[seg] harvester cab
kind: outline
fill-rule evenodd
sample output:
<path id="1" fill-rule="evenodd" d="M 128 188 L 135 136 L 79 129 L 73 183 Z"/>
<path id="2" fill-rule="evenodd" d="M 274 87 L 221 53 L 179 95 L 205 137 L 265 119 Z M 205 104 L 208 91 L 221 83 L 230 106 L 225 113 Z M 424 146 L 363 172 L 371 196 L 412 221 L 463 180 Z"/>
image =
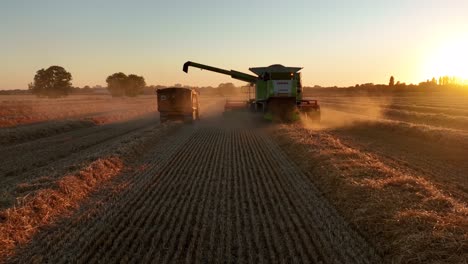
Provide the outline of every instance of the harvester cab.
<path id="1" fill-rule="evenodd" d="M 264 118 L 269 120 L 288 121 L 295 121 L 300 119 L 300 115 L 313 120 L 320 120 L 320 107 L 317 100 L 304 100 L 302 94 L 302 85 L 301 80 L 300 67 L 287 67 L 277 64 L 266 67 L 255 67 L 248 69 L 256 75 L 248 74 L 232 70 L 226 70 L 188 61 L 183 65 L 183 71 L 187 73 L 190 66 L 215 72 L 228 75 L 235 79 L 247 82 L 255 85 L 255 98 L 241 102 L 237 101 L 227 100 L 225 106 L 225 111 L 237 111 L 250 110 L 263 113 Z"/>

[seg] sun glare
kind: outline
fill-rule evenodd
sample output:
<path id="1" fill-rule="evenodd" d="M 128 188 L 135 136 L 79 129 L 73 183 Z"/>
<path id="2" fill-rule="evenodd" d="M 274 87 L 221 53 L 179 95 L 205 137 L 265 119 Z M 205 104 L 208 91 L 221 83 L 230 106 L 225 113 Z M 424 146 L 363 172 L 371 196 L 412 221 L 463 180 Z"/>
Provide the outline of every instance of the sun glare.
<path id="1" fill-rule="evenodd" d="M 427 60 L 425 72 L 424 74 L 426 78 L 438 77 L 443 76 L 454 76 L 465 82 L 468 80 L 468 35 L 460 38 L 456 38 L 448 42 L 444 42 L 432 52 L 429 56 Z"/>

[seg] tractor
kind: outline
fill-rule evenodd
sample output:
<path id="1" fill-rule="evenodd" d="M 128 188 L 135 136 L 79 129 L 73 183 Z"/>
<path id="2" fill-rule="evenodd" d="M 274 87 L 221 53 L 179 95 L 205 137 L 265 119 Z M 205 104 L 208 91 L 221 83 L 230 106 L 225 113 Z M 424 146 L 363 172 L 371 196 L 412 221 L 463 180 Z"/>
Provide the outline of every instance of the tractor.
<path id="1" fill-rule="evenodd" d="M 255 75 L 240 72 L 233 70 L 227 70 L 201 64 L 189 61 L 183 65 L 183 71 L 187 73 L 190 66 L 231 76 L 232 78 L 247 82 L 255 86 L 255 98 L 250 98 L 245 101 L 241 101 L 227 100 L 224 107 L 225 113 L 229 112 L 246 111 L 246 110 L 261 113 L 265 119 L 274 121 L 287 122 L 299 120 L 301 116 L 314 121 L 320 121 L 320 107 L 317 100 L 309 100 L 303 99 L 302 90 L 300 67 L 286 67 L 280 64 L 276 64 L 266 67 L 257 67 L 249 68 Z"/>

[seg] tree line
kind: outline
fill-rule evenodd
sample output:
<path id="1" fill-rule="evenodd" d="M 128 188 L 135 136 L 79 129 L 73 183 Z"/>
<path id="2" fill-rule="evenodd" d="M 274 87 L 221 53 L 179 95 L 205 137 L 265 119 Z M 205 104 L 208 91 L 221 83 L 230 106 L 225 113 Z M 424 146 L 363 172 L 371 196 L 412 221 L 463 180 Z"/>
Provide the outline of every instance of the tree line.
<path id="1" fill-rule="evenodd" d="M 417 85 L 426 87 L 431 86 L 464 86 L 462 81 L 458 77 L 454 76 L 442 76 L 437 79 L 434 76 L 430 81 L 429 79 L 424 82 L 421 82 Z M 391 76 L 389 82 L 389 87 L 393 87 L 396 85 L 396 86 L 400 85 L 405 86 L 407 85 L 404 83 L 400 83 L 399 81 L 395 84 L 395 80 L 394 76 Z"/>
<path id="2" fill-rule="evenodd" d="M 86 94 L 101 88 L 101 87 L 92 88 L 88 86 L 81 88 L 72 87 L 72 74 L 60 66 L 51 66 L 46 69 L 41 69 L 36 72 L 33 82 L 28 85 L 29 92 L 40 97 L 44 97 L 55 98 L 64 97 L 70 94 Z M 163 86 L 147 86 L 144 77 L 133 74 L 126 75 L 125 73 L 119 72 L 110 75 L 106 78 L 107 88 L 108 92 L 114 97 L 134 97 L 140 94 L 153 94 L 156 89 L 167 88 Z M 213 95 L 226 96 L 238 94 L 243 92 L 247 89 L 251 89 L 251 87 L 237 87 L 232 83 L 222 83 L 217 87 L 193 87 L 183 86 L 187 88 L 193 88 L 205 94 Z M 175 84 L 174 87 L 182 87 L 182 84 Z"/>
<path id="3" fill-rule="evenodd" d="M 73 92 L 76 88 L 72 87 L 72 74 L 60 66 L 51 66 L 46 69 L 41 69 L 36 72 L 33 82 L 28 85 L 28 90 L 33 94 L 39 97 L 57 98 L 66 96 Z M 146 85 L 144 77 L 133 74 L 127 75 L 121 72 L 110 75 L 106 79 L 107 89 L 113 97 L 124 97 L 122 96 L 135 97 L 142 93 Z M 83 88 L 90 90 L 90 87 Z"/>
<path id="4" fill-rule="evenodd" d="M 377 95 L 382 94 L 389 95 L 389 94 L 412 93 L 430 93 L 434 92 L 461 93 L 466 94 L 468 91 L 468 83 L 454 76 L 442 76 L 438 78 L 432 77 L 434 78 L 415 84 L 412 83 L 408 84 L 404 82 L 397 81 L 394 76 L 391 76 L 389 80 L 388 84 L 379 84 L 369 83 L 357 84 L 353 86 L 341 87 L 336 86 L 328 87 L 316 85 L 312 87 L 304 87 L 303 89 L 305 93 L 319 95 L 336 92 L 352 94 L 358 94 L 362 93 L 367 94 L 373 94 Z"/>
<path id="5" fill-rule="evenodd" d="M 313 87 L 304 87 L 304 92 L 329 92 L 335 89 L 342 91 L 346 88 L 347 92 L 387 93 L 404 92 L 451 91 L 460 90 L 467 91 L 468 85 L 462 83 L 459 78 L 448 76 L 444 76 L 425 81 L 418 84 L 408 84 L 395 80 L 394 76 L 391 76 L 388 84 L 378 84 L 370 83 L 358 84 L 349 87 L 323 87 L 317 85 Z M 101 86 L 93 88 L 86 86 L 82 88 L 72 87 L 72 75 L 60 66 L 51 66 L 46 69 L 41 69 L 36 72 L 33 82 L 29 84 L 28 91 L 0 91 L 0 94 L 24 94 L 24 92 L 30 92 L 40 97 L 47 97 L 52 98 L 63 97 L 72 94 L 84 94 L 103 89 Z M 144 77 L 133 74 L 127 75 L 121 72 L 109 75 L 106 79 L 107 91 L 114 97 L 134 97 L 140 94 L 153 94 L 156 89 L 167 88 L 164 86 L 147 86 Z M 254 89 L 250 86 L 237 87 L 232 83 L 222 83 L 216 87 L 198 87 L 184 86 L 175 83 L 175 87 L 194 88 L 202 94 L 216 96 L 229 96 L 249 93 L 254 94 Z"/>

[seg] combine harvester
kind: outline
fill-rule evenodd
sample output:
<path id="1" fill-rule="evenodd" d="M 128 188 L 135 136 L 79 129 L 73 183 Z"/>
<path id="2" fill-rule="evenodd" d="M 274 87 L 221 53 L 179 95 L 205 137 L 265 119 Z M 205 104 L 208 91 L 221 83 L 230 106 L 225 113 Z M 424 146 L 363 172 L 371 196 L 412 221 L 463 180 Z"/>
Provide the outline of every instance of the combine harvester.
<path id="1" fill-rule="evenodd" d="M 247 82 L 255 85 L 255 98 L 250 98 L 245 101 L 231 100 L 227 100 L 224 108 L 226 113 L 233 112 L 250 110 L 250 111 L 263 113 L 264 119 L 286 122 L 299 120 L 301 116 L 314 121 L 320 121 L 320 107 L 317 100 L 304 100 L 302 97 L 301 73 L 299 71 L 303 68 L 295 67 L 287 67 L 277 64 L 266 67 L 260 67 L 248 68 L 257 76 L 232 70 L 226 70 L 197 63 L 189 61 L 183 65 L 183 71 L 187 73 L 190 66 L 219 73 L 228 75 L 235 79 Z"/>

